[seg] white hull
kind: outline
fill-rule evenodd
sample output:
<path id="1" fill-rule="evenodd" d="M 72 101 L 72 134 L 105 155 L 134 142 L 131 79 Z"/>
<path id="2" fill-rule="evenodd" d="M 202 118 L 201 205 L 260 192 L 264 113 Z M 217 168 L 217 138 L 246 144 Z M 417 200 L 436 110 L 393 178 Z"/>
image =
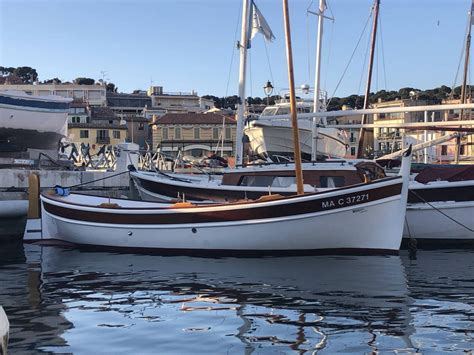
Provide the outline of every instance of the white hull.
<path id="1" fill-rule="evenodd" d="M 254 153 L 259 155 L 274 154 L 293 154 L 293 143 L 291 126 L 287 124 L 278 125 L 262 124 L 262 122 L 254 121 L 251 126 L 246 128 L 244 131 L 249 138 L 251 148 Z M 333 158 L 342 158 L 346 156 L 347 152 L 347 145 L 343 138 L 340 134 L 340 130 L 333 128 L 320 128 L 317 141 L 317 154 Z M 312 133 L 310 127 L 300 127 L 299 131 L 300 145 L 302 154 L 311 155 L 312 147 Z"/>
<path id="2" fill-rule="evenodd" d="M 406 221 L 404 231 L 404 238 L 429 239 L 451 241 L 459 240 L 470 241 L 474 241 L 474 206 L 474 202 L 469 201 L 467 202 L 435 202 L 429 203 L 437 209 L 435 209 L 427 204 L 407 204 Z M 467 226 L 471 231 L 466 228 Z"/>
<path id="3" fill-rule="evenodd" d="M 31 235 L 25 234 L 25 239 L 56 239 L 76 244 L 107 247 L 210 251 L 288 251 L 303 252 L 333 250 L 386 251 L 397 252 L 400 246 L 406 205 L 407 185 L 400 177 L 338 190 L 268 201 L 191 207 L 187 208 L 165 207 L 149 202 L 135 202 L 126 200 L 117 208 L 97 207 L 99 201 L 108 202 L 107 198 L 92 197 L 71 195 L 65 198 L 50 198 L 42 195 L 42 215 L 41 226 L 28 221 L 27 231 L 36 231 Z M 154 224 L 160 217 L 163 222 Z M 119 223 L 102 222 L 113 220 Z M 374 225 L 373 221 L 383 222 Z"/>

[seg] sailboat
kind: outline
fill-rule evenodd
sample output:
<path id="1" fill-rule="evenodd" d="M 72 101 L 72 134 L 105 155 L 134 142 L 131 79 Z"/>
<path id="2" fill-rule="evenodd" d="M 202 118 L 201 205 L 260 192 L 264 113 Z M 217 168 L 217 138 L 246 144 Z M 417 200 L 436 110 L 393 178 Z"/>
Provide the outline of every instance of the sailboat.
<path id="1" fill-rule="evenodd" d="M 38 190 L 38 181 L 34 175 L 30 176 L 31 196 L 29 216 L 24 236 L 24 241 L 46 241 L 57 240 L 78 245 L 108 248 L 154 249 L 164 252 L 202 254 L 258 254 L 306 254 L 318 252 L 370 252 L 397 253 L 400 246 L 402 235 L 408 189 L 408 181 L 411 162 L 411 149 L 407 150 L 403 158 L 401 172 L 396 176 L 335 189 L 325 192 L 304 193 L 299 150 L 288 12 L 287 0 L 284 1 L 289 81 L 295 153 L 297 195 L 288 196 L 270 195 L 251 201 L 247 200 L 224 204 L 195 205 L 185 202 L 170 204 L 114 199 L 76 194 L 41 193 L 41 207 L 33 192 Z M 243 43 L 247 42 L 247 17 L 250 12 L 250 1 L 244 0 Z"/>

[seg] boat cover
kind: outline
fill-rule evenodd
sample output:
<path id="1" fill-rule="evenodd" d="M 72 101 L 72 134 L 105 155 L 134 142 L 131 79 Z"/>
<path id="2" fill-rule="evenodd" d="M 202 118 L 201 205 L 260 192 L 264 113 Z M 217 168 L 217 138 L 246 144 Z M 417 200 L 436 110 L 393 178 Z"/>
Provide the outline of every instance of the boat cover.
<path id="1" fill-rule="evenodd" d="M 454 165 L 448 166 L 429 166 L 424 169 L 416 176 L 415 180 L 421 183 L 427 183 L 431 181 L 459 181 L 474 180 L 474 165 Z"/>

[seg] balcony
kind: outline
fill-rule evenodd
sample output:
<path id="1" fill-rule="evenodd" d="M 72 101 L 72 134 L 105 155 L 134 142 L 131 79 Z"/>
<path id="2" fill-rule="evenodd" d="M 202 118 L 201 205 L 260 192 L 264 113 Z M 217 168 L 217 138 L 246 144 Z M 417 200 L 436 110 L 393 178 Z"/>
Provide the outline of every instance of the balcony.
<path id="1" fill-rule="evenodd" d="M 99 144 L 110 144 L 110 137 L 97 137 L 96 139 L 96 143 Z"/>

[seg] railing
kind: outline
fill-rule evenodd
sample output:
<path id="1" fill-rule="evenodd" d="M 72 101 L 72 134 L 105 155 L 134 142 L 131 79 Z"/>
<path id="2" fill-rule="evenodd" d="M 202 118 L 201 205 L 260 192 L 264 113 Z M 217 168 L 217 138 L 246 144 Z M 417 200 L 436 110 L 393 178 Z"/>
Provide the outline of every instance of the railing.
<path id="1" fill-rule="evenodd" d="M 96 139 L 96 143 L 99 144 L 110 144 L 110 137 L 97 137 Z"/>

